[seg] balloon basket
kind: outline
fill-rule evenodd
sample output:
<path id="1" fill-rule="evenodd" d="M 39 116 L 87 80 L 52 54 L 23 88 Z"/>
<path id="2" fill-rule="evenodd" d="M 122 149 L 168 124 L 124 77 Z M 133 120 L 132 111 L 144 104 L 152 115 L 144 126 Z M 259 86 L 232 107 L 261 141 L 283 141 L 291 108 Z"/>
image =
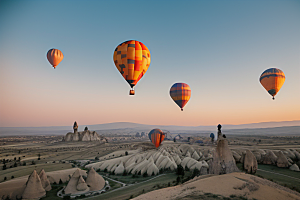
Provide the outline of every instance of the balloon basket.
<path id="1" fill-rule="evenodd" d="M 135 91 L 134 90 L 130 90 L 129 95 L 135 95 Z"/>

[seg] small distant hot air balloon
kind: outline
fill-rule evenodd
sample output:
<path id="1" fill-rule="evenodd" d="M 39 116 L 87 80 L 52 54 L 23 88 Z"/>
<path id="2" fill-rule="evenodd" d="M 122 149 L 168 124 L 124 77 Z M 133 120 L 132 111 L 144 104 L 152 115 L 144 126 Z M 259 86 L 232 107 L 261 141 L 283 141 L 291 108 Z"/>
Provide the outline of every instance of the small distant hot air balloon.
<path id="1" fill-rule="evenodd" d="M 155 146 L 157 148 L 159 147 L 161 143 L 164 139 L 165 137 L 165 133 L 164 133 L 159 129 L 154 129 L 150 131 L 149 134 L 149 138 L 151 141 Z"/>
<path id="2" fill-rule="evenodd" d="M 144 44 L 138 41 L 134 40 L 130 40 L 125 42 L 124 42 L 117 46 L 114 52 L 113 59 L 116 66 L 119 71 L 123 77 L 129 84 L 131 86 L 130 95 L 134 95 L 135 93 L 133 89 L 133 88 L 146 72 L 147 71 L 151 61 L 150 51 L 148 49 Z"/>
<path id="3" fill-rule="evenodd" d="M 213 142 L 215 137 L 214 133 L 211 133 L 210 136 L 212 142 Z"/>
<path id="4" fill-rule="evenodd" d="M 58 64 L 62 61 L 64 57 L 62 52 L 60 50 L 56 49 L 50 49 L 47 53 L 47 58 L 51 65 L 53 65 L 54 69 L 55 69 Z"/>
<path id="5" fill-rule="evenodd" d="M 275 99 L 274 97 L 278 92 L 284 83 L 285 81 L 285 74 L 280 69 L 274 68 L 269 68 L 262 73 L 260 77 L 260 82 L 262 85 L 268 92 L 272 97 L 273 95 L 273 100 Z"/>
<path id="6" fill-rule="evenodd" d="M 191 90 L 188 84 L 182 83 L 176 83 L 171 87 L 170 91 L 170 95 L 171 97 L 175 102 L 181 109 L 182 112 L 183 110 L 183 108 L 189 100 L 191 95 Z"/>

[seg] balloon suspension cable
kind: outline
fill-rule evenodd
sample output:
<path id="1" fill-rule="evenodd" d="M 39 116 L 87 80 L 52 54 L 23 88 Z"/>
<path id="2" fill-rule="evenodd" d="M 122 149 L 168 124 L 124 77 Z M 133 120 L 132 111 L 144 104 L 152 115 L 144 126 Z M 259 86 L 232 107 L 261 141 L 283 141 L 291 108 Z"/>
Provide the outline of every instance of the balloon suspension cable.
<path id="1" fill-rule="evenodd" d="M 183 111 L 183 108 L 181 108 L 181 111 Z"/>

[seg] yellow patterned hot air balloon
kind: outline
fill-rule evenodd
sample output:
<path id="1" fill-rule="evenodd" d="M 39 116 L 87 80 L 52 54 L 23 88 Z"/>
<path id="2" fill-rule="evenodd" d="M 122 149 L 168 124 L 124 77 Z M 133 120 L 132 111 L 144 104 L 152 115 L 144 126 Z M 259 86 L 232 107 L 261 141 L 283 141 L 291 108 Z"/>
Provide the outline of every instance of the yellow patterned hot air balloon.
<path id="1" fill-rule="evenodd" d="M 191 96 L 191 90 L 188 84 L 184 83 L 176 83 L 171 87 L 170 91 L 170 95 L 171 97 L 174 101 L 181 109 L 182 112 L 183 110 L 183 108 L 189 100 Z"/>
<path id="2" fill-rule="evenodd" d="M 268 92 L 272 97 L 273 95 L 273 100 L 275 99 L 274 97 L 278 92 L 284 83 L 285 81 L 285 74 L 280 69 L 274 68 L 270 68 L 266 70 L 265 70 L 260 77 L 260 82 L 262 85 Z"/>
<path id="3" fill-rule="evenodd" d="M 133 88 L 146 72 L 147 71 L 151 61 L 150 51 L 148 49 L 144 44 L 138 41 L 134 40 L 130 40 L 128 41 L 121 43 L 123 44 L 118 45 L 114 52 L 113 59 L 116 66 L 119 71 L 125 80 L 128 82 L 132 89 L 130 91 L 130 95 L 134 95 L 135 92 L 134 92 Z"/>
<path id="4" fill-rule="evenodd" d="M 55 69 L 58 64 L 62 61 L 64 57 L 62 52 L 60 50 L 56 49 L 50 49 L 47 54 L 47 58 L 50 63 L 54 68 Z"/>

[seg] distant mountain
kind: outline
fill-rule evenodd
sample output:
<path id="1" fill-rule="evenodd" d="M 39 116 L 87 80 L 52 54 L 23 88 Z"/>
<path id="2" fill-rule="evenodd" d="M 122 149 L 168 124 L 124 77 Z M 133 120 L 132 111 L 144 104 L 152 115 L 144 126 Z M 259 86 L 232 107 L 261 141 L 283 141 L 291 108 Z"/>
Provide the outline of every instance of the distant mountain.
<path id="1" fill-rule="evenodd" d="M 125 133 L 141 131 L 149 132 L 151 129 L 158 128 L 162 129 L 164 131 L 168 131 L 176 133 L 195 133 L 201 131 L 215 132 L 217 128 L 217 125 L 213 126 L 186 126 L 164 125 L 150 125 L 142 124 L 127 122 L 115 122 L 111 123 L 92 125 L 79 125 L 78 131 L 83 130 L 85 126 L 88 126 L 89 130 L 94 130 L 104 133 L 112 132 L 110 133 L 121 132 L 127 132 Z M 68 126 L 64 126 L 42 127 L 0 127 L 0 136 L 21 135 L 64 135 L 68 132 L 73 132 L 72 125 Z M 224 124 L 222 130 L 243 129 L 250 129 L 271 128 L 275 127 L 296 126 L 300 126 L 300 120 L 295 121 L 269 122 L 254 123 L 250 124 L 230 125 Z"/>

